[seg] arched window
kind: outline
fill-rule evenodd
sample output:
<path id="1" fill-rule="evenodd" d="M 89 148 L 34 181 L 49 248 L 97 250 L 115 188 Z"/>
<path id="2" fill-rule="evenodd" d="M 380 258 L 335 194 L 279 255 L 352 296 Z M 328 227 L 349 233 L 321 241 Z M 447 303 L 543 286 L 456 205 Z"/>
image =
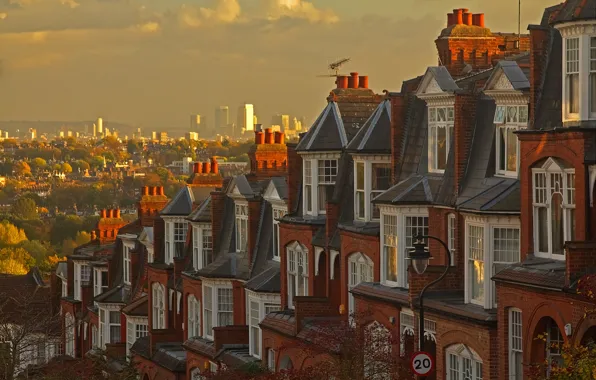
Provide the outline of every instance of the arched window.
<path id="1" fill-rule="evenodd" d="M 201 308 L 200 301 L 198 301 L 194 295 L 188 295 L 188 338 L 200 336 L 201 332 L 200 331 L 200 322 Z"/>
<path id="2" fill-rule="evenodd" d="M 479 380 L 483 379 L 483 363 L 481 358 L 474 350 L 463 344 L 458 344 L 450 346 L 446 350 L 446 380 Z"/>
<path id="3" fill-rule="evenodd" d="M 348 291 L 362 282 L 373 282 L 373 273 L 374 265 L 371 259 L 362 253 L 355 253 L 350 255 L 348 261 L 349 278 L 348 285 Z M 354 301 L 354 296 L 349 292 L 349 312 L 351 316 L 355 312 Z"/>
<path id="4" fill-rule="evenodd" d="M 76 335 L 75 329 L 76 329 L 74 317 L 70 313 L 66 313 L 64 321 L 65 325 L 65 355 L 72 356 L 70 357 L 75 357 L 75 333 Z"/>
<path id="5" fill-rule="evenodd" d="M 153 329 L 165 329 L 165 289 L 163 285 L 158 283 L 152 283 L 152 310 L 153 308 L 152 323 Z"/>
<path id="6" fill-rule="evenodd" d="M 293 300 L 294 296 L 308 296 L 308 249 L 296 241 L 287 247 L 287 270 L 288 292 L 288 308 L 294 309 Z"/>
<path id="7" fill-rule="evenodd" d="M 561 161 L 552 157 L 547 159 L 543 165 L 532 169 L 533 177 L 533 199 L 534 251 L 537 256 L 564 260 L 564 251 L 563 246 L 565 241 L 573 240 L 575 235 L 575 172 L 573 168 L 569 168 Z"/>

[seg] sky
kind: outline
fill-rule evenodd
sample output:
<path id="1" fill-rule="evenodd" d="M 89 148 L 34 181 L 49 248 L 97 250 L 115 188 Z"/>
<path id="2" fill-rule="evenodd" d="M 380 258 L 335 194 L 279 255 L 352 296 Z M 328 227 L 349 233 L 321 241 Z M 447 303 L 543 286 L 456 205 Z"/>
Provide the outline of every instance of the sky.
<path id="1" fill-rule="evenodd" d="M 228 104 L 234 118 L 238 106 L 245 102 L 254 104 L 259 120 L 267 124 L 274 113 L 286 113 L 313 119 L 325 105 L 327 95 L 334 86 L 334 79 L 317 77 L 328 73 L 327 65 L 335 60 L 350 56 L 351 61 L 341 69 L 347 73 L 353 71 L 369 76 L 370 87 L 377 92 L 399 89 L 403 80 L 424 73 L 426 67 L 438 63 L 434 41 L 446 23 L 446 14 L 456 8 L 467 8 L 474 13 L 485 13 L 485 23 L 492 31 L 517 32 L 517 0 L 209 0 L 0 0 L 0 120 L 91 120 L 97 117 L 151 128 L 189 125 L 189 114 L 200 113 L 213 121 L 215 106 Z M 531 23 L 538 23 L 545 7 L 556 4 L 557 0 L 522 0 L 522 32 Z"/>

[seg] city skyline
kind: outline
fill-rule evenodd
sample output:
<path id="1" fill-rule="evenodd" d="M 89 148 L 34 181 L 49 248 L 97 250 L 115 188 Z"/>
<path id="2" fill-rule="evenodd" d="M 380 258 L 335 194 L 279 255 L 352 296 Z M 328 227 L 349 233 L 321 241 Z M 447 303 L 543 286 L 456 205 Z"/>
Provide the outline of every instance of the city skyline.
<path id="1" fill-rule="evenodd" d="M 432 41 L 445 26 L 445 14 L 456 7 L 478 8 L 473 0 L 419 1 L 408 0 L 397 3 L 387 0 L 378 0 L 366 3 L 331 0 L 304 1 L 298 0 L 264 0 L 253 4 L 244 0 L 197 1 L 191 5 L 183 5 L 181 1 L 135 0 L 120 2 L 93 0 L 22 0 L 14 1 L 0 0 L 0 58 L 2 65 L 0 100 L 0 120 L 86 120 L 101 115 L 108 120 L 144 125 L 149 128 L 167 125 L 188 126 L 188 115 L 195 113 L 210 116 L 218 105 L 227 104 L 233 109 L 245 102 L 253 104 L 264 121 L 278 113 L 304 115 L 311 121 L 325 103 L 325 96 L 334 86 L 334 78 L 316 78 L 328 72 L 327 65 L 338 58 L 352 57 L 342 72 L 357 71 L 370 77 L 370 87 L 379 93 L 384 89 L 399 90 L 403 78 L 424 74 L 419 71 L 419 62 L 435 65 L 437 57 Z M 501 3 L 482 4 L 487 26 L 494 31 L 517 32 L 517 0 L 506 0 L 511 2 L 510 10 Z M 530 10 L 557 3 L 545 0 L 524 0 L 522 6 L 522 33 L 528 24 L 537 22 L 540 16 Z M 377 34 L 395 37 L 387 40 L 370 38 L 370 29 L 374 26 Z"/>

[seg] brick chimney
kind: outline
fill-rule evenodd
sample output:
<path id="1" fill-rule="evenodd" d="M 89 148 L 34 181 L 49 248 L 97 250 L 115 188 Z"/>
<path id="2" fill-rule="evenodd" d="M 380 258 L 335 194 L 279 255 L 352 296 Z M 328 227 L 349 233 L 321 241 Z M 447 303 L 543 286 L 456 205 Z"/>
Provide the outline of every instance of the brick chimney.
<path id="1" fill-rule="evenodd" d="M 257 243 L 259 222 L 261 218 L 261 198 L 251 199 L 248 202 L 248 255 L 249 265 L 252 269 L 253 256 L 255 248 Z"/>
<path id="2" fill-rule="evenodd" d="M 153 187 L 144 186 L 142 189 L 142 193 L 141 198 L 137 205 L 138 215 L 142 225 L 148 227 L 153 226 L 153 219 L 167 204 L 169 200 L 165 195 L 163 186 Z"/>
<path id="3" fill-rule="evenodd" d="M 477 97 L 470 94 L 456 94 L 455 98 L 454 113 L 454 137 L 455 163 L 455 179 L 454 194 L 459 194 L 460 185 L 463 180 L 466 166 L 470 152 L 473 138 L 476 113 Z"/>
<path id="4" fill-rule="evenodd" d="M 300 332 L 303 326 L 303 322 L 308 318 L 321 317 L 331 317 L 339 315 L 339 309 L 333 306 L 327 297 L 317 297 L 297 296 L 293 298 L 295 309 L 295 319 L 296 335 Z"/>
<path id="5" fill-rule="evenodd" d="M 255 140 L 256 144 L 251 147 L 249 153 L 251 172 L 251 176 L 261 179 L 276 176 L 285 176 L 287 172 L 287 147 L 285 141 L 285 134 L 278 132 L 273 133 L 269 127 L 264 133 L 259 131 L 255 131 Z"/>
<path id="6" fill-rule="evenodd" d="M 211 192 L 211 210 L 212 232 L 212 240 L 214 243 L 213 252 L 219 251 L 219 247 L 217 245 L 219 241 L 218 237 L 222 228 L 224 211 L 225 205 L 226 195 L 221 188 L 216 189 L 218 190 Z"/>
<path id="7" fill-rule="evenodd" d="M 572 242 L 567 242 L 565 245 L 566 279 L 565 277 L 566 287 L 571 285 L 585 275 L 594 273 L 593 267 L 594 269 L 596 266 L 596 242 L 592 241 L 576 241 Z"/>
<path id="8" fill-rule="evenodd" d="M 159 215 L 155 215 L 152 219 L 152 224 L 154 231 L 154 240 L 153 244 L 154 254 L 154 261 L 163 262 L 164 258 L 164 254 L 163 249 L 165 233 L 165 223 L 163 219 Z"/>
<path id="9" fill-rule="evenodd" d="M 407 110 L 405 96 L 401 94 L 390 96 L 391 106 L 391 163 L 392 177 L 393 183 L 397 183 L 400 174 L 398 171 L 400 162 L 399 162 L 401 154 L 403 135 L 405 124 Z"/>
<path id="10" fill-rule="evenodd" d="M 115 240 L 119 229 L 127 224 L 120 216 L 120 209 L 111 209 L 107 210 L 105 209 L 100 212 L 101 217 L 97 225 L 97 229 L 99 237 L 101 243 L 104 243 Z"/>
<path id="11" fill-rule="evenodd" d="M 533 127 L 535 119 L 536 104 L 540 94 L 542 80 L 546 67 L 544 58 L 548 49 L 549 37 L 549 28 L 538 25 L 530 25 L 528 28 L 530 32 L 530 96 L 529 113 L 530 127 Z"/>
<path id="12" fill-rule="evenodd" d="M 223 326 L 214 328 L 214 347 L 216 352 L 220 350 L 224 345 L 249 345 L 249 331 L 248 326 L 244 325 L 243 326 L 235 325 L 233 326 Z"/>
<path id="13" fill-rule="evenodd" d="M 223 178 L 219 170 L 219 166 L 216 157 L 212 157 L 210 161 L 204 162 L 198 162 L 193 165 L 193 172 L 187 183 L 192 186 L 203 187 L 223 187 Z"/>

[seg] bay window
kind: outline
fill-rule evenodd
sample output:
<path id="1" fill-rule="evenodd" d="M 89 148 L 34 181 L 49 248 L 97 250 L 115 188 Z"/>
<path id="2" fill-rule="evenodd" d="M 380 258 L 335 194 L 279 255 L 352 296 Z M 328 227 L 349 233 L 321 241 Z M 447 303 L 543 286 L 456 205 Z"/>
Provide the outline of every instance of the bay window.
<path id="1" fill-rule="evenodd" d="M 294 309 L 293 300 L 294 296 L 308 296 L 308 279 L 309 275 L 308 264 L 308 252 L 306 248 L 297 242 L 295 242 L 289 246 L 287 250 L 287 265 L 288 297 L 288 308 Z"/>
<path id="2" fill-rule="evenodd" d="M 126 284 L 130 284 L 131 268 L 131 259 L 130 255 L 131 255 L 130 251 L 131 247 L 125 244 L 123 246 L 123 282 Z"/>
<path id="3" fill-rule="evenodd" d="M 108 272 L 106 268 L 94 268 L 94 297 L 99 295 L 108 290 L 109 285 L 108 280 Z"/>
<path id="4" fill-rule="evenodd" d="M 280 246 L 279 248 L 280 240 L 280 234 L 279 219 L 283 218 L 283 217 L 287 212 L 286 207 L 282 208 L 274 206 L 272 210 L 273 216 L 273 259 L 279 262 L 280 258 Z"/>
<path id="5" fill-rule="evenodd" d="M 567 98 L 566 107 L 567 115 L 576 115 L 579 113 L 580 105 L 580 82 L 579 78 L 580 70 L 580 37 L 574 37 L 565 39 L 565 93 Z"/>
<path id="6" fill-rule="evenodd" d="M 152 329 L 166 329 L 165 320 L 165 288 L 162 284 L 158 283 L 152 283 Z"/>
<path id="7" fill-rule="evenodd" d="M 374 265 L 371 259 L 362 253 L 353 253 L 348 259 L 348 290 L 350 290 L 362 282 L 373 282 Z M 353 293 L 348 292 L 349 299 L 348 302 L 350 316 L 355 314 L 355 303 Z"/>
<path id="8" fill-rule="evenodd" d="M 147 320 L 144 318 L 139 318 L 127 317 L 127 328 L 126 332 L 127 338 L 126 353 L 128 357 L 130 354 L 130 350 L 136 340 L 143 337 L 148 335 L 148 329 Z"/>
<path id="9" fill-rule="evenodd" d="M 213 340 L 213 327 L 233 325 L 233 290 L 230 283 L 225 281 L 205 281 L 203 287 L 203 319 L 204 327 L 203 336 Z"/>
<path id="10" fill-rule="evenodd" d="M 105 350 L 105 345 L 111 343 L 119 343 L 121 340 L 120 319 L 121 313 L 118 306 L 108 306 L 106 307 L 100 307 L 99 310 L 100 333 L 101 337 L 101 343 L 100 347 Z"/>
<path id="11" fill-rule="evenodd" d="M 508 328 L 509 326 L 509 379 L 518 380 L 523 380 L 523 351 L 522 338 L 523 334 L 522 325 L 522 313 L 520 309 L 511 308 L 508 313 L 509 319 Z"/>
<path id="12" fill-rule="evenodd" d="M 327 192 L 327 188 L 335 185 L 336 178 L 338 171 L 338 164 L 337 155 L 327 155 L 323 154 L 319 156 L 303 156 L 303 163 L 304 167 L 303 171 L 304 213 L 308 215 L 316 216 L 326 213 Z"/>
<path id="13" fill-rule="evenodd" d="M 380 215 L 378 207 L 371 203 L 374 198 L 386 190 L 391 186 L 391 167 L 389 161 L 389 157 L 381 157 L 371 158 L 367 160 L 365 157 L 355 157 L 354 189 L 355 193 L 355 219 L 365 221 L 378 220 Z"/>
<path id="14" fill-rule="evenodd" d="M 188 338 L 201 336 L 200 326 L 201 327 L 200 321 L 201 311 L 201 306 L 200 301 L 196 299 L 195 295 L 189 295 L 187 300 L 188 304 L 188 326 L 187 330 L 188 334 Z"/>
<path id="15" fill-rule="evenodd" d="M 184 253 L 184 248 L 186 240 L 188 225 L 187 221 L 181 218 L 170 218 L 165 219 L 165 256 L 164 260 L 166 264 L 172 264 L 174 261 L 174 257 L 182 257 Z"/>
<path id="16" fill-rule="evenodd" d="M 476 304 L 488 309 L 496 307 L 496 287 L 491 278 L 505 267 L 520 261 L 520 236 L 519 219 L 512 217 L 495 217 L 491 218 L 470 216 L 466 218 L 465 239 L 466 264 L 465 269 L 465 284 L 466 302 Z"/>
<path id="17" fill-rule="evenodd" d="M 82 286 L 90 281 L 91 270 L 90 266 L 86 263 L 78 262 L 74 262 L 74 298 L 79 301 L 82 301 Z"/>
<path id="18" fill-rule="evenodd" d="M 247 248 L 248 238 L 248 204 L 236 202 L 235 207 L 235 223 L 236 245 L 236 252 L 245 252 Z"/>
<path id="19" fill-rule="evenodd" d="M 195 270 L 200 270 L 210 263 L 212 259 L 212 251 L 213 247 L 212 240 L 212 231 L 210 225 L 206 224 L 204 225 L 197 225 L 193 226 L 193 266 Z"/>
<path id="20" fill-rule="evenodd" d="M 388 286 L 408 287 L 407 250 L 412 248 L 416 235 L 428 235 L 428 217 L 426 208 L 418 208 L 382 206 L 381 215 L 381 234 L 382 240 L 381 245 L 382 249 L 381 256 L 381 281 Z"/>
<path id="21" fill-rule="evenodd" d="M 261 331 L 259 324 L 265 317 L 269 313 L 281 310 L 279 295 L 263 294 L 248 291 L 247 294 L 246 304 L 247 316 L 247 323 L 249 326 L 249 351 L 251 355 L 257 358 L 261 358 L 261 342 L 262 338 Z"/>
<path id="22" fill-rule="evenodd" d="M 518 172 L 519 162 L 519 145 L 517 137 L 514 132 L 527 127 L 528 119 L 528 106 L 524 104 L 522 105 L 497 105 L 494 120 L 496 128 L 496 174 L 516 177 Z"/>
<path id="23" fill-rule="evenodd" d="M 563 260 L 565 256 L 564 247 L 564 242 L 573 240 L 575 235 L 575 172 L 573 168 L 567 168 L 564 163 L 550 157 L 541 167 L 532 169 L 533 179 L 533 200 L 534 248 L 536 256 Z"/>
<path id="24" fill-rule="evenodd" d="M 65 330 L 65 355 L 72 356 L 70 357 L 75 357 L 75 338 L 76 332 L 75 319 L 70 313 L 66 313 L 64 318 Z"/>
<path id="25" fill-rule="evenodd" d="M 483 362 L 479 355 L 469 347 L 462 344 L 457 344 L 446 348 L 446 380 L 483 380 Z"/>
<path id="26" fill-rule="evenodd" d="M 454 106 L 444 107 L 434 107 L 428 106 L 428 168 L 429 172 L 434 172 L 443 173 L 445 169 L 449 153 L 450 145 L 453 138 L 454 118 Z"/>

